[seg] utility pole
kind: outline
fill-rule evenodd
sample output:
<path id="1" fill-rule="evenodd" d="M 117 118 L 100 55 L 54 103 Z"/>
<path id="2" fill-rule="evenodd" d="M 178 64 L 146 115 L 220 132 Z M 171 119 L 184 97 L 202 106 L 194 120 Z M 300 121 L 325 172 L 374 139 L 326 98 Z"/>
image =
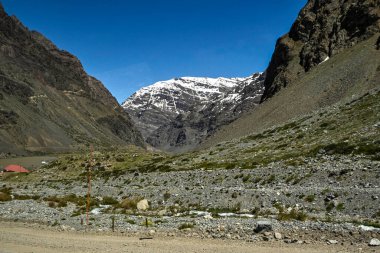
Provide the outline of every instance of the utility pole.
<path id="1" fill-rule="evenodd" d="M 88 227 L 89 223 L 89 213 L 91 197 L 91 174 L 93 158 L 93 147 L 91 143 L 90 148 L 90 155 L 89 166 L 87 176 L 88 187 L 87 196 L 86 214 L 86 224 Z"/>

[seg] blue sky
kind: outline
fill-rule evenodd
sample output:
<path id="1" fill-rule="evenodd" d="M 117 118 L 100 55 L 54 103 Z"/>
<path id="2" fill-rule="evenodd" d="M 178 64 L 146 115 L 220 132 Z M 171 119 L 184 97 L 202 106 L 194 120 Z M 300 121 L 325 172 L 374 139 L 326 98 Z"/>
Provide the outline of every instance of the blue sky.
<path id="1" fill-rule="evenodd" d="M 16 15 L 29 29 L 39 31 L 55 43 L 59 48 L 69 51 L 79 58 L 87 72 L 102 81 L 120 103 L 139 88 L 159 81 L 181 76 L 236 77 L 243 77 L 259 71 L 264 71 L 268 64 L 277 38 L 287 32 L 306 0 L 294 0 L 290 1 L 276 0 L 257 1 L 252 0 L 92 0 L 1 0 L 8 14 Z"/>

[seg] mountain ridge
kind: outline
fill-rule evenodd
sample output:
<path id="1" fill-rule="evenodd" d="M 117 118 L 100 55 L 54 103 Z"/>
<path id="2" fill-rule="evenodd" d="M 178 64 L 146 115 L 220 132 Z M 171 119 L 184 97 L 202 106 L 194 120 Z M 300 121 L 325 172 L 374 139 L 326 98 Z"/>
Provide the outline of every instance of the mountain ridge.
<path id="1" fill-rule="evenodd" d="M 246 110 L 255 106 L 260 100 L 263 90 L 262 84 L 264 73 L 257 73 L 245 78 L 231 78 L 183 77 L 157 82 L 141 89 L 128 98 L 122 105 L 127 112 L 131 115 L 136 125 L 140 127 L 142 133 L 148 143 L 154 147 L 168 151 L 178 152 L 191 149 L 200 142 L 208 135 L 221 125 L 229 123 Z"/>
<path id="2" fill-rule="evenodd" d="M 134 144 L 144 146 L 140 133 L 133 125 L 128 115 L 120 106 L 112 95 L 101 82 L 86 73 L 78 58 L 66 51 L 58 49 L 51 41 L 38 32 L 29 30 L 14 16 L 8 16 L 0 3 L 0 121 L 0 152 L 22 154 L 30 152 L 60 152 L 73 150 L 91 144 L 105 146 Z"/>

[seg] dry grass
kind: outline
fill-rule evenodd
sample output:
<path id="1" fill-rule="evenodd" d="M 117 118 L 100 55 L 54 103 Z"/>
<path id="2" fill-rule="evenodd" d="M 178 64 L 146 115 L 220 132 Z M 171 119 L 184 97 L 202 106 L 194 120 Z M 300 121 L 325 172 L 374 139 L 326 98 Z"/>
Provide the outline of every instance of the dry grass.
<path id="1" fill-rule="evenodd" d="M 2 192 L 0 192 L 0 201 L 8 201 L 12 200 L 11 194 L 10 196 L 9 194 Z"/>
<path id="2" fill-rule="evenodd" d="M 123 199 L 120 203 L 120 207 L 126 209 L 133 209 L 131 210 L 137 209 L 137 203 L 144 198 L 140 197 L 133 197 L 131 198 L 127 198 Z"/>

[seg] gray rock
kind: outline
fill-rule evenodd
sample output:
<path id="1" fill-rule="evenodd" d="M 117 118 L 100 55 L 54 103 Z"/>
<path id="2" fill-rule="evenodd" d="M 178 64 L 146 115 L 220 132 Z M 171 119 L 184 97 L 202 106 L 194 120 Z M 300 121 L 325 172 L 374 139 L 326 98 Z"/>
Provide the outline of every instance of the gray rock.
<path id="1" fill-rule="evenodd" d="M 369 243 L 368 245 L 371 246 L 380 246 L 380 240 L 375 238 L 372 238 Z"/>
<path id="2" fill-rule="evenodd" d="M 336 240 L 327 240 L 327 244 L 330 244 L 328 245 L 332 244 L 336 244 L 339 242 Z"/>
<path id="3" fill-rule="evenodd" d="M 282 239 L 282 234 L 278 232 L 275 232 L 274 235 L 275 239 L 280 240 Z"/>
<path id="4" fill-rule="evenodd" d="M 254 231 L 254 232 L 259 233 L 271 231 L 273 230 L 271 221 L 267 220 L 261 220 L 263 221 L 259 221 L 258 220 L 257 225 Z"/>

